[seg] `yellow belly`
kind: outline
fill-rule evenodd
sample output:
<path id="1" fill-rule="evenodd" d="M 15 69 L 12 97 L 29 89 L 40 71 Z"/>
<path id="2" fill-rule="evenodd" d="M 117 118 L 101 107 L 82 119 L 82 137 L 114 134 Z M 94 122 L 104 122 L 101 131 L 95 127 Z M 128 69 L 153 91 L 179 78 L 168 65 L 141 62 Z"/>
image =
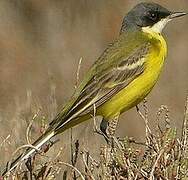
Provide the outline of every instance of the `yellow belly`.
<path id="1" fill-rule="evenodd" d="M 166 55 L 167 50 L 165 41 L 161 35 L 156 33 L 151 33 L 153 34 L 147 34 L 152 38 L 156 40 L 157 39 L 158 44 L 153 44 L 152 47 L 150 54 L 146 57 L 146 68 L 143 74 L 138 77 L 134 80 L 126 87 L 108 101 L 100 107 L 99 107 L 97 111 L 97 115 L 101 115 L 102 116 L 106 119 L 112 118 L 131 108 L 135 106 L 145 98 L 152 89 L 153 87 L 156 83 L 160 74 Z"/>

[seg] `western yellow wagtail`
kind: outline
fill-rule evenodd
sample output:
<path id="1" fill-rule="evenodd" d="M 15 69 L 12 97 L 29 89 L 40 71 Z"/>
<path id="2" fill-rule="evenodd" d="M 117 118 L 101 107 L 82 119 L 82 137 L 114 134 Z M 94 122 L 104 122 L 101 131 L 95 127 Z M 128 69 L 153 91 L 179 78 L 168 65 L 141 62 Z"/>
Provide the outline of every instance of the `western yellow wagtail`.
<path id="1" fill-rule="evenodd" d="M 86 120 L 91 119 L 95 107 L 97 116 L 102 116 L 101 129 L 105 134 L 108 122 L 116 118 L 122 113 L 137 105 L 139 103 L 148 95 L 156 83 L 162 69 L 167 53 L 167 45 L 161 33 L 167 23 L 177 17 L 187 15 L 183 12 L 172 12 L 157 4 L 153 3 L 141 3 L 137 5 L 127 14 L 123 20 L 119 37 L 111 44 L 107 48 L 98 59 L 91 67 L 83 80 L 70 100 L 50 124 L 47 130 L 33 145 L 35 149 L 29 149 L 8 166 L 3 175 L 13 170 L 17 165 L 35 153 L 36 149 L 39 149 L 54 136 Z"/>

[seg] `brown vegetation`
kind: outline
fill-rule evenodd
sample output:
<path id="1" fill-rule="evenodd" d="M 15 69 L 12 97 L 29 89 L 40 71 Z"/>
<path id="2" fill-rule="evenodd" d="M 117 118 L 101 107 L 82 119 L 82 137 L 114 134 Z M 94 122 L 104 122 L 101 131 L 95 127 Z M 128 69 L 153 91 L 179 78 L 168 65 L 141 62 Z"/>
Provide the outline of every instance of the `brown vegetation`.
<path id="1" fill-rule="evenodd" d="M 129 137 L 119 138 L 113 136 L 108 144 L 99 145 L 98 150 L 99 154 L 95 157 L 91 155 L 92 149 L 88 151 L 81 147 L 80 148 L 79 140 L 73 141 L 71 136 L 71 146 L 70 150 L 71 156 L 71 163 L 64 162 L 62 153 L 64 148 L 60 148 L 58 153 L 53 158 L 48 157 L 46 153 L 49 149 L 51 145 L 47 146 L 40 152 L 26 162 L 23 167 L 23 163 L 5 178 L 18 179 L 56 179 L 58 176 L 65 179 L 93 179 L 91 180 L 100 179 L 123 179 L 127 180 L 138 179 L 148 179 L 153 180 L 157 179 L 166 180 L 178 179 L 185 180 L 188 178 L 188 106 L 188 97 L 187 97 L 183 122 L 181 136 L 177 136 L 177 129 L 170 126 L 169 110 L 166 106 L 162 105 L 159 109 L 155 117 L 158 122 L 158 125 L 154 133 L 150 128 L 148 121 L 148 115 L 149 111 L 146 100 L 144 101 L 142 109 L 143 113 L 139 108 L 138 112 L 145 125 L 145 142 L 138 142 L 134 139 Z M 29 130 L 34 122 L 33 122 L 28 126 L 27 133 L 28 145 L 25 145 L 16 150 L 17 151 L 24 148 L 31 147 L 29 137 Z M 160 121 L 162 120 L 164 127 L 161 126 Z M 35 114 L 33 120 L 39 115 Z M 8 137 L 2 142 L 6 143 Z M 78 161 L 82 162 L 78 165 Z M 93 128 L 97 130 L 97 127 Z"/>

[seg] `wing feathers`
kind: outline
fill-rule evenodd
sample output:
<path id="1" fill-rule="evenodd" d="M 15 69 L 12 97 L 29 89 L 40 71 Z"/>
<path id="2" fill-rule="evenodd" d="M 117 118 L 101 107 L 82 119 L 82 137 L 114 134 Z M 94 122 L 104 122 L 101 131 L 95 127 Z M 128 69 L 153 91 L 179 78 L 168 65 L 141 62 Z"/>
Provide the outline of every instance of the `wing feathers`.
<path id="1" fill-rule="evenodd" d="M 65 122 L 61 122 L 57 125 L 56 129 L 57 129 L 61 128 L 64 124 L 68 123 L 73 117 L 73 115 L 75 119 L 75 113 L 77 117 L 85 115 L 85 114 L 93 112 L 93 105 L 94 103 L 96 108 L 102 105 L 103 104 L 124 88 L 139 75 L 144 72 L 145 66 L 146 56 L 150 48 L 150 43 L 146 43 L 137 49 L 128 57 L 124 59 L 122 58 L 116 66 L 112 67 L 110 67 L 102 72 L 100 72 L 96 73 L 86 85 L 81 92 L 79 96 L 66 116 L 66 120 Z"/>

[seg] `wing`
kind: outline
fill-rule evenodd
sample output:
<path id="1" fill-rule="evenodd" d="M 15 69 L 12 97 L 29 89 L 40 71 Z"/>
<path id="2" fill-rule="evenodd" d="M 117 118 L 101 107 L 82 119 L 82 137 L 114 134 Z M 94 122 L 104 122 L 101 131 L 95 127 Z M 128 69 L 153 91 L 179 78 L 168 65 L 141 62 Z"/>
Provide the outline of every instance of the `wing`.
<path id="1" fill-rule="evenodd" d="M 138 76 L 143 73 L 145 69 L 146 57 L 150 49 L 150 43 L 147 42 L 135 48 L 125 59 L 124 55 L 120 55 L 116 61 L 116 62 L 110 61 L 111 66 L 105 66 L 105 61 L 109 57 L 103 57 L 111 53 L 115 53 L 107 50 L 103 56 L 99 59 L 98 64 L 94 66 L 96 70 L 94 74 L 87 82 L 84 87 L 80 91 L 78 96 L 72 105 L 70 109 L 66 114 L 65 118 L 62 119 L 61 115 L 57 117 L 56 122 L 58 122 L 56 129 L 60 129 L 67 123 L 71 120 L 89 113 L 93 112 L 93 104 L 95 104 L 96 109 L 103 104 L 124 88 Z M 105 58 L 102 62 L 101 58 Z M 115 58 L 117 58 L 117 54 L 116 54 Z M 51 126 L 54 123 L 52 122 Z"/>
<path id="2" fill-rule="evenodd" d="M 127 58 L 126 59 L 122 59 L 117 65 L 112 68 L 106 70 L 99 74 L 96 74 L 88 83 L 85 87 L 80 94 L 80 95 L 74 104 L 69 113 L 69 117 L 74 116 L 72 115 L 76 116 L 76 113 L 79 112 L 79 115 L 83 115 L 89 113 L 93 109 L 92 105 L 95 104 L 96 108 L 103 104 L 118 92 L 124 88 L 133 80 L 139 75 L 144 72 L 145 66 L 145 56 L 147 55 L 149 48 L 149 44 L 144 44 L 143 46 L 138 49 L 136 49 L 134 53 Z M 80 110 L 82 111 L 80 113 L 79 110 Z"/>

